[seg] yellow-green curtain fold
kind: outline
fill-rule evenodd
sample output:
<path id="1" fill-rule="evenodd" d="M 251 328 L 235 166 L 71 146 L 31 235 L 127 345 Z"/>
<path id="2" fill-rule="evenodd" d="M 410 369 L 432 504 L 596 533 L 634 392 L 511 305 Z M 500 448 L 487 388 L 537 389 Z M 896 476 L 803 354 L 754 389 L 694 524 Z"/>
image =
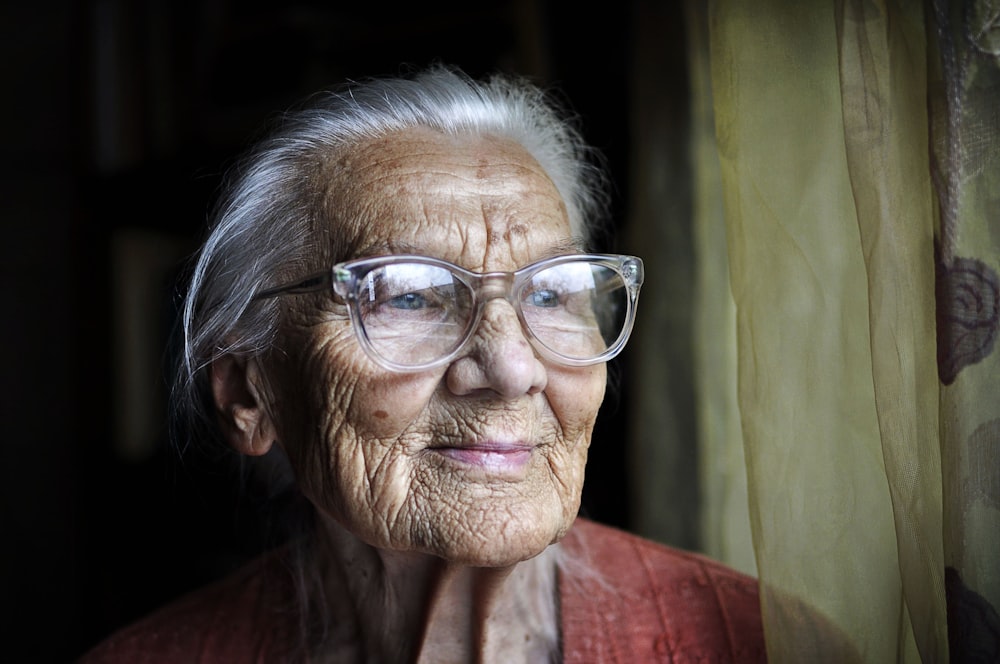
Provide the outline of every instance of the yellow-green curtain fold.
<path id="1" fill-rule="evenodd" d="M 955 549 L 945 536 L 945 470 L 950 469 L 948 433 L 953 420 L 939 382 L 936 323 L 935 232 L 939 232 L 934 172 L 929 156 L 935 117 L 927 111 L 935 87 L 936 27 L 921 3 L 817 0 L 793 3 L 778 1 L 747 3 L 720 0 L 710 3 L 707 15 L 715 134 L 721 169 L 731 289 L 736 308 L 737 391 L 746 457 L 751 520 L 769 652 L 774 661 L 947 662 L 946 552 Z M 996 558 L 980 546 L 972 559 Z M 987 448 L 997 440 L 987 432 L 980 447 Z M 985 386 L 979 389 L 977 411 L 983 407 Z M 984 254 L 996 265 L 995 245 Z"/>
<path id="2" fill-rule="evenodd" d="M 661 47 L 668 20 L 657 3 L 642 3 L 637 32 L 636 130 L 634 249 L 650 258 L 646 300 L 658 314 L 639 329 L 642 382 L 638 449 L 648 451 L 638 493 L 651 510 L 689 510 L 688 500 L 663 499 L 688 438 L 675 423 L 677 392 L 661 386 L 690 347 L 697 445 L 701 549 L 759 577 L 769 658 L 776 662 L 1000 662 L 1000 195 L 1000 0 L 764 0 L 685 3 L 689 116 L 677 113 L 678 77 L 649 64 L 650 58 L 673 64 L 674 53 Z M 684 182 L 672 159 L 690 169 L 690 241 L 683 217 Z M 676 543 L 681 529 L 663 520 L 647 534 Z M 677 136 L 687 136 L 688 153 L 678 154 Z M 690 315 L 690 344 L 679 321 Z"/>
<path id="3" fill-rule="evenodd" d="M 714 138 L 714 116 L 708 52 L 708 31 L 704 4 L 689 3 L 685 17 L 689 53 L 691 113 L 690 128 L 690 162 L 693 175 L 692 213 L 694 263 L 693 326 L 694 384 L 697 408 L 701 547 L 705 553 L 744 572 L 756 574 L 756 564 L 750 531 L 746 466 L 737 396 L 736 311 L 731 294 L 719 158 Z"/>
<path id="4" fill-rule="evenodd" d="M 839 49 L 841 99 L 848 170 L 866 270 L 873 383 L 878 430 L 892 504 L 906 628 L 914 630 L 924 661 L 940 661 L 946 650 L 942 514 L 941 458 L 938 431 L 933 249 L 934 209 L 928 154 L 929 133 L 926 74 L 928 57 L 921 2 L 875 3 L 862 0 L 844 0 L 835 4 Z"/>

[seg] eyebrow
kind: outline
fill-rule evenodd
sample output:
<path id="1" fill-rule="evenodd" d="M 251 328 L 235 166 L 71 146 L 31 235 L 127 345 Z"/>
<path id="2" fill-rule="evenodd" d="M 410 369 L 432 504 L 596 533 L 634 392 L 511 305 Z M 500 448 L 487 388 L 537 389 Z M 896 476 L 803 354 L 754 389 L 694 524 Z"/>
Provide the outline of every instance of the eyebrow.
<path id="1" fill-rule="evenodd" d="M 550 247 L 541 253 L 538 258 L 542 259 L 554 256 L 576 253 L 586 253 L 586 242 L 582 237 L 572 236 Z"/>
<path id="2" fill-rule="evenodd" d="M 426 248 L 421 248 L 404 241 L 386 241 L 365 246 L 353 258 L 364 258 L 391 255 L 411 254 L 416 255 L 428 255 Z M 540 260 L 556 256 L 579 253 L 585 253 L 586 241 L 580 237 L 574 236 L 558 242 L 541 251 L 534 260 Z M 445 257 L 436 255 L 432 257 L 441 258 Z"/>

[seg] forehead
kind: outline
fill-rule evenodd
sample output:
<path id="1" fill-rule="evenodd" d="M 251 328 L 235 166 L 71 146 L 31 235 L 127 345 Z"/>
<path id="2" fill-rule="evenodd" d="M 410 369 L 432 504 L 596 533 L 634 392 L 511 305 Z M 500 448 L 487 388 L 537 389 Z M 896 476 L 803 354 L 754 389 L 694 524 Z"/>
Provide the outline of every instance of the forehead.
<path id="1" fill-rule="evenodd" d="M 364 254 L 416 252 L 448 259 L 475 268 L 491 263 L 525 263 L 547 254 L 564 252 L 583 243 L 572 237 L 565 207 L 559 193 L 540 165 L 523 147 L 510 139 L 474 135 L 450 136 L 428 129 L 409 129 L 363 143 L 340 160 L 334 188 L 333 223 L 351 226 L 358 250 Z"/>

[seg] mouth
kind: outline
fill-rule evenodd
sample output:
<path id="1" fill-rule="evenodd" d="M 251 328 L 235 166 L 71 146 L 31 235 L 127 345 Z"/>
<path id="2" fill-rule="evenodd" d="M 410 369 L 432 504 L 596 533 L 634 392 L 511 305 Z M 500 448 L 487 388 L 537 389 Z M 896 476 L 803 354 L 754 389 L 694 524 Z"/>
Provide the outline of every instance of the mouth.
<path id="1" fill-rule="evenodd" d="M 458 464 L 478 469 L 492 475 L 516 475 L 524 471 L 531 459 L 533 446 L 525 443 L 507 443 L 490 442 L 464 446 L 432 448 L 430 451 Z"/>

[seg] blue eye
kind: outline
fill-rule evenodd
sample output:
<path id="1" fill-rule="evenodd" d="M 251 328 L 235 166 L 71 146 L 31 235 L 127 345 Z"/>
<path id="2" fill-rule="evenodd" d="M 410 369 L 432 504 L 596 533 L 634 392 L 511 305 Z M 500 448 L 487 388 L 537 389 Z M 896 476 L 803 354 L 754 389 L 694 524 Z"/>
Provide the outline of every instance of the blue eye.
<path id="1" fill-rule="evenodd" d="M 560 302 L 558 292 L 548 289 L 543 289 L 530 292 L 528 296 L 528 303 L 533 306 L 538 307 L 551 308 L 559 306 Z"/>
<path id="2" fill-rule="evenodd" d="M 427 306 L 426 300 L 422 295 L 412 292 L 393 297 L 389 301 L 389 305 L 395 309 L 414 310 L 423 308 Z"/>

